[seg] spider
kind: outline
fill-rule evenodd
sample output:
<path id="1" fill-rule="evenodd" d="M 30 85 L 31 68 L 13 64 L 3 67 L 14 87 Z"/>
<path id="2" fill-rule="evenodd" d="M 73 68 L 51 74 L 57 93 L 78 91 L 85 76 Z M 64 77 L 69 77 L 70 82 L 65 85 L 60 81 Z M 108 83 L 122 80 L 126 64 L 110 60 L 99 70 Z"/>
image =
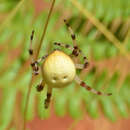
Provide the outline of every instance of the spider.
<path id="1" fill-rule="evenodd" d="M 67 48 L 72 51 L 71 55 L 68 55 L 63 52 L 64 51 L 59 50 L 55 50 L 51 53 L 42 57 L 36 61 L 34 61 L 33 54 L 32 44 L 34 32 L 33 30 L 30 39 L 31 40 L 30 43 L 29 53 L 32 58 L 31 65 L 33 72 L 34 75 L 38 75 L 39 73 L 39 63 L 42 62 L 43 62 L 41 66 L 40 66 L 42 77 L 42 79 L 37 87 L 37 91 L 39 92 L 42 91 L 46 83 L 48 85 L 47 92 L 47 96 L 44 103 L 44 107 L 47 109 L 49 106 L 51 98 L 53 88 L 61 88 L 65 87 L 69 84 L 72 83 L 73 80 L 75 80 L 77 84 L 89 91 L 95 94 L 100 95 L 104 95 L 109 96 L 113 94 L 109 93 L 105 94 L 99 91 L 97 91 L 89 86 L 83 81 L 80 79 L 76 73 L 76 69 L 84 69 L 88 67 L 88 62 L 87 58 L 78 47 L 77 45 L 76 47 L 76 37 L 72 29 L 65 19 L 64 21 L 71 35 L 72 41 L 74 45 L 74 47 L 67 44 L 65 44 L 57 42 L 54 43 L 55 45 L 60 46 L 64 48 Z M 80 54 L 84 60 L 84 64 L 75 64 L 71 57 L 78 57 Z"/>

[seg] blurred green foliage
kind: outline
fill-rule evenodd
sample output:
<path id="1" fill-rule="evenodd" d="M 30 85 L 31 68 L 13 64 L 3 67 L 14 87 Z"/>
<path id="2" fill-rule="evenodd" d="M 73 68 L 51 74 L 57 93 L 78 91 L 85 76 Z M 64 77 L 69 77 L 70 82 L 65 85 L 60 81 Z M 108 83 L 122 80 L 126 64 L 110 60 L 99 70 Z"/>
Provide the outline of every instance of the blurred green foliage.
<path id="1" fill-rule="evenodd" d="M 81 72 L 83 76 L 84 81 L 91 86 L 98 90 L 107 92 L 111 92 L 114 94 L 110 97 L 98 96 L 94 95 L 80 87 L 77 87 L 74 83 L 65 88 L 61 90 L 53 89 L 53 105 L 57 116 L 63 116 L 69 111 L 70 115 L 74 118 L 78 118 L 86 114 L 82 112 L 83 107 L 89 115 L 94 118 L 99 117 L 101 110 L 108 119 L 115 121 L 119 116 L 124 117 L 128 117 L 130 108 L 130 77 L 129 72 L 127 67 L 125 73 L 123 70 L 122 65 L 121 64 L 117 70 L 113 66 L 123 63 L 118 61 L 122 58 L 127 60 L 124 61 L 129 67 L 130 62 L 125 58 L 121 55 L 119 50 L 95 28 L 93 24 L 80 13 L 77 8 L 73 6 L 69 0 L 63 1 L 57 0 L 55 11 L 52 16 L 50 21 L 44 43 L 42 47 L 40 52 L 40 56 L 44 55 L 47 52 L 56 48 L 53 44 L 54 41 L 72 44 L 71 38 L 63 22 L 62 18 L 67 18 L 74 31 L 76 32 L 77 40 L 78 45 L 84 53 L 89 58 L 90 66 L 93 61 L 94 66 L 86 72 Z M 10 123 L 14 115 L 15 103 L 17 99 L 17 93 L 21 93 L 21 101 L 19 106 L 22 114 L 25 105 L 25 101 L 27 92 L 27 88 L 31 77 L 31 69 L 29 66 L 28 61 L 29 57 L 28 52 L 31 32 L 33 28 L 35 31 L 34 42 L 35 46 L 38 42 L 41 36 L 43 30 L 42 29 L 46 19 L 48 10 L 45 10 L 39 14 L 35 15 L 34 5 L 29 1 L 25 1 L 22 6 L 19 10 L 9 22 L 5 26 L 2 30 L 0 25 L 0 89 L 2 97 L 0 111 L 0 130 L 4 130 Z M 80 0 L 79 2 L 88 10 L 93 13 L 96 18 L 118 39 L 123 43 L 127 51 L 129 51 L 130 41 L 127 35 L 129 31 L 130 15 L 130 0 Z M 43 92 L 37 93 L 35 88 L 41 78 L 39 77 L 34 84 L 31 94 L 26 118 L 29 120 L 33 119 L 35 115 L 34 109 L 36 96 L 37 96 L 37 106 L 38 116 L 42 119 L 48 118 L 50 115 L 50 109 L 45 110 L 44 105 L 44 100 L 46 97 L 46 86 Z M 19 0 L 3 0 L 0 4 L 0 14 L 10 13 L 18 4 Z M 5 21 L 1 18 L 0 24 Z M 124 74 L 125 75 L 121 80 L 120 77 Z M 27 6 L 30 2 L 32 6 Z M 68 53 L 69 53 L 66 49 L 62 49 Z"/>

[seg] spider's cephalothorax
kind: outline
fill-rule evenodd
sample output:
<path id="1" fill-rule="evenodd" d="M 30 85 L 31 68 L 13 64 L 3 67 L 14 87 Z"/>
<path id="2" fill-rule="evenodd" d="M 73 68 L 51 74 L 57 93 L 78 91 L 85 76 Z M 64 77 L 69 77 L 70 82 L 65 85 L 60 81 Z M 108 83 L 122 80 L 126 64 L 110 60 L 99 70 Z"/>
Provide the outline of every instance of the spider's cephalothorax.
<path id="1" fill-rule="evenodd" d="M 38 63 L 43 61 L 43 62 L 40 68 L 41 70 L 42 77 L 42 81 L 40 83 L 37 87 L 37 91 L 42 91 L 46 83 L 48 86 L 47 93 L 47 97 L 45 101 L 45 108 L 48 108 L 50 101 L 52 93 L 52 88 L 61 88 L 66 86 L 71 83 L 74 79 L 78 84 L 86 89 L 91 92 L 98 95 L 104 95 L 108 96 L 112 94 L 110 93 L 105 94 L 90 87 L 76 75 L 76 69 L 84 69 L 88 67 L 88 62 L 86 57 L 78 47 L 76 43 L 76 39 L 75 35 L 72 30 L 68 23 L 64 20 L 67 26 L 69 31 L 70 31 L 72 40 L 74 44 L 74 47 L 67 44 L 60 43 L 56 42 L 54 43 L 55 45 L 70 49 L 72 52 L 70 56 L 59 50 L 56 50 L 54 51 L 50 54 L 42 57 L 36 61 L 34 61 L 33 56 L 32 42 L 34 33 L 34 31 L 32 31 L 30 48 L 29 51 L 30 56 L 32 57 L 32 61 L 31 65 L 33 70 L 33 74 L 36 75 L 40 74 L 39 73 L 39 70 Z M 80 64 L 74 63 L 74 62 L 71 57 L 71 56 L 75 56 L 75 57 L 79 56 L 80 54 L 84 60 L 84 64 Z"/>

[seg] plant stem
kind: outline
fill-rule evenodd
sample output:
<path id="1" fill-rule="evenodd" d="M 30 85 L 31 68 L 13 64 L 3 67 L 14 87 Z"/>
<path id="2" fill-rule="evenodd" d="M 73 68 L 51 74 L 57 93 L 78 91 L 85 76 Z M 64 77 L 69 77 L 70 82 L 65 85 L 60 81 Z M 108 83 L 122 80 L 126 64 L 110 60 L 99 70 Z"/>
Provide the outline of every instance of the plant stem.
<path id="1" fill-rule="evenodd" d="M 29 86 L 27 94 L 25 107 L 24 114 L 24 121 L 23 124 L 24 122 L 23 129 L 24 130 L 26 130 L 26 117 L 28 105 L 31 91 L 33 82 L 34 80 L 34 76 L 32 74 L 31 80 L 29 84 Z"/>
<path id="2" fill-rule="evenodd" d="M 123 42 L 123 46 L 126 47 L 127 44 L 130 37 L 130 29 L 129 29 L 127 34 Z"/>
<path id="3" fill-rule="evenodd" d="M 48 25 L 50 17 L 52 13 L 53 8 L 55 3 L 55 0 L 53 0 L 51 6 L 47 19 L 44 27 L 43 33 L 41 38 L 40 43 L 38 47 L 38 49 L 36 53 L 36 59 L 37 59 L 40 52 L 40 51 L 42 44 L 43 41 L 45 36 Z"/>
<path id="4" fill-rule="evenodd" d="M 41 47 L 46 33 L 48 25 L 52 11 L 54 7 L 55 1 L 56 0 L 53 0 L 51 5 L 47 19 L 44 27 L 43 33 L 41 38 L 40 43 L 38 47 L 38 50 L 36 51 L 36 55 L 35 59 L 37 59 L 40 52 Z M 29 85 L 28 92 L 27 91 L 27 96 L 25 105 L 24 114 L 24 119 L 23 130 L 26 130 L 26 117 L 28 105 L 31 91 L 33 82 L 35 77 L 36 76 L 32 75 Z"/>

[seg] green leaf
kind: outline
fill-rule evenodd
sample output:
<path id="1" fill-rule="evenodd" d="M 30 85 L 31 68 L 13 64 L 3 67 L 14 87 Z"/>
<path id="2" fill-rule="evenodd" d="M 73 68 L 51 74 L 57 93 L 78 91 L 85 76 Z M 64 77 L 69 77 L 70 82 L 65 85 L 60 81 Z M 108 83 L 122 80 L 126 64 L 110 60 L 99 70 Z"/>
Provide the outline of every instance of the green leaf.
<path id="1" fill-rule="evenodd" d="M 64 93 L 60 92 L 60 94 L 57 94 L 55 97 L 55 104 L 54 105 L 56 114 L 59 116 L 63 117 L 66 113 L 67 102 L 67 98 L 68 99 Z"/>
<path id="2" fill-rule="evenodd" d="M 86 109 L 88 113 L 89 113 L 91 117 L 95 118 L 99 117 L 98 108 L 98 102 L 95 98 L 94 100 L 91 100 L 86 103 Z"/>
<path id="3" fill-rule="evenodd" d="M 71 97 L 70 96 L 69 103 L 69 112 L 73 119 L 74 118 L 75 119 L 76 118 L 80 118 L 82 116 L 82 112 L 80 107 L 81 105 L 81 100 L 79 96 L 75 94 Z"/>
<path id="4" fill-rule="evenodd" d="M 15 106 L 16 94 L 16 90 L 17 89 L 13 88 L 13 86 L 11 86 L 7 88 L 3 88 L 2 101 L 1 105 L 2 103 L 0 110 L 0 116 L 1 114 L 0 119 L 0 125 L 1 123 L 0 127 L 4 129 L 2 130 L 6 129 L 6 128 L 9 124 L 11 122 L 13 115 L 14 117 L 14 112 L 15 112 L 14 110 Z"/>
<path id="5" fill-rule="evenodd" d="M 116 116 L 114 112 L 112 103 L 109 98 L 105 97 L 101 98 L 100 98 L 103 111 L 106 117 L 107 117 L 112 121 L 116 121 Z"/>

